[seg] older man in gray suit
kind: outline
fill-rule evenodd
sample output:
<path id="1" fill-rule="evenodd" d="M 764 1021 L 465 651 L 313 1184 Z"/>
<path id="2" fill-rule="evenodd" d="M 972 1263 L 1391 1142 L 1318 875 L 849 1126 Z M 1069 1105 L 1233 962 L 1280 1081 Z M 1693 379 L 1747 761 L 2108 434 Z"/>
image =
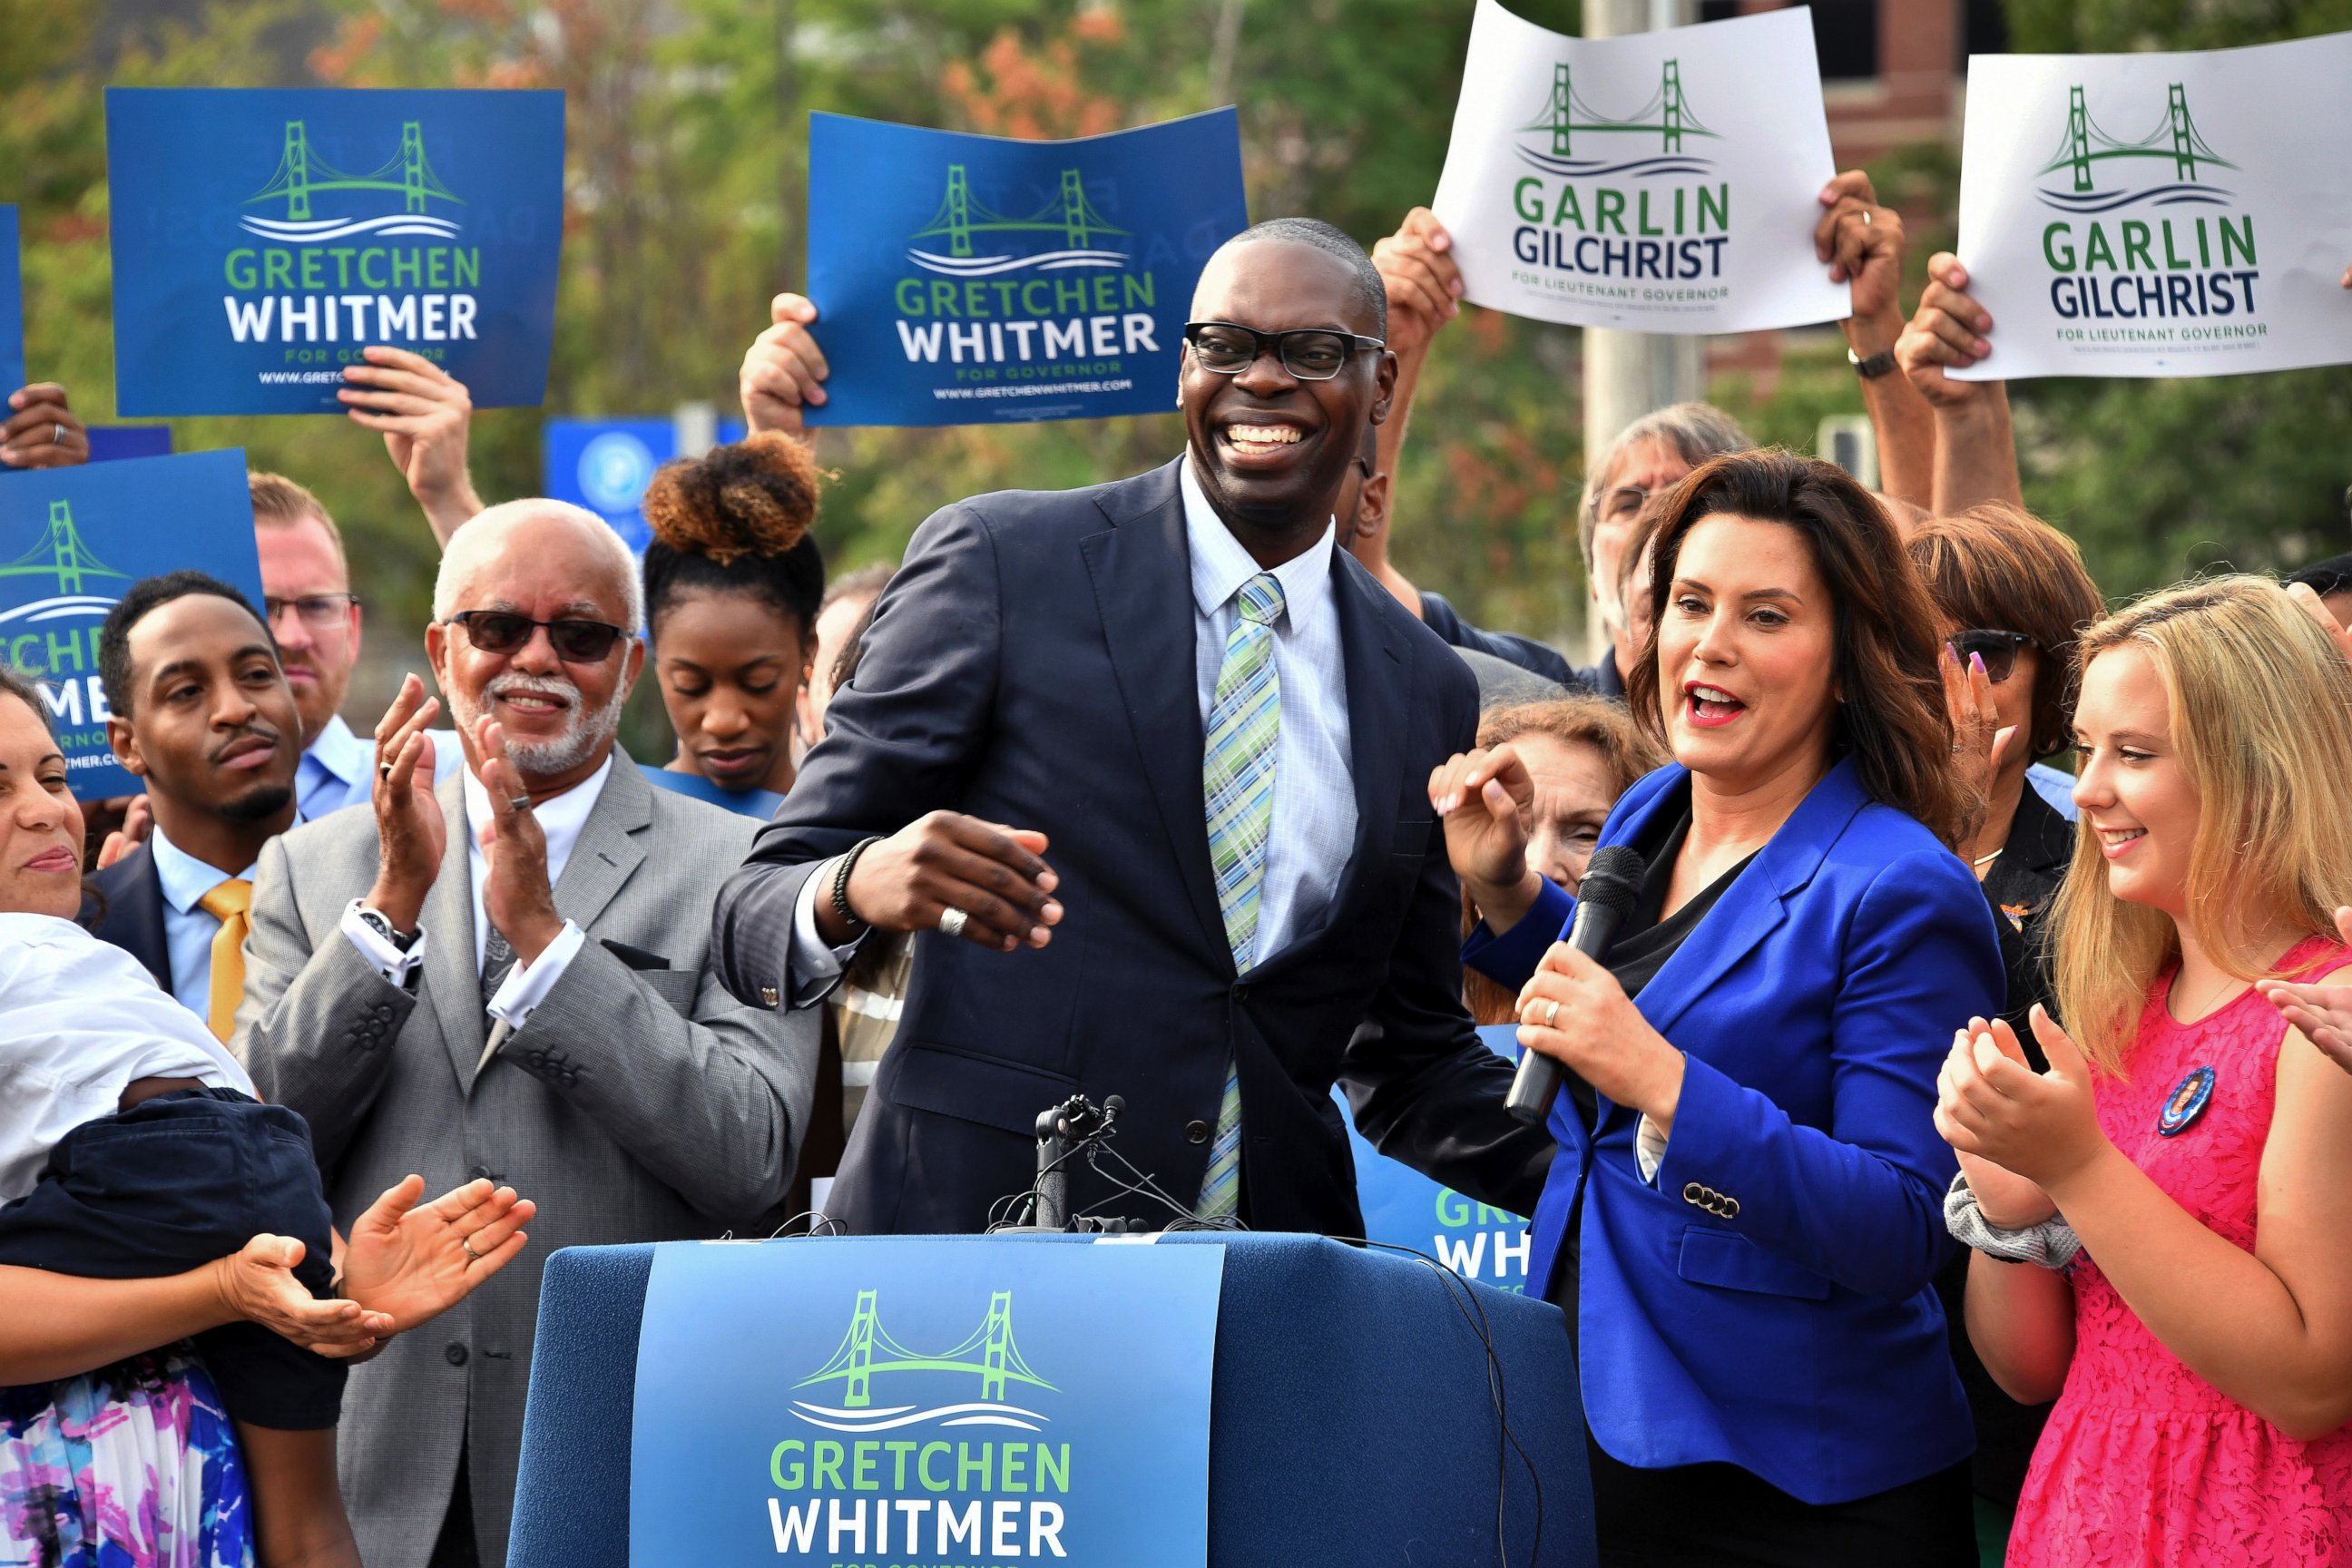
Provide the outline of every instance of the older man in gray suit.
<path id="1" fill-rule="evenodd" d="M 377 732 L 375 810 L 334 814 L 272 842 L 259 864 L 236 1045 L 265 1096 L 308 1118 L 339 1220 L 413 1170 L 443 1185 L 488 1174 L 541 1198 L 530 1252 L 428 1331 L 399 1338 L 352 1378 L 341 1429 L 341 1482 L 370 1568 L 504 1563 L 542 1260 L 562 1247 L 765 1232 L 792 1174 L 813 1092 L 816 1015 L 741 1005 L 713 977 L 707 947 L 717 887 L 751 847 L 752 821 L 651 785 L 613 743 L 622 703 L 643 662 L 641 590 L 631 556 L 602 520 L 564 503 L 529 500 L 486 510 L 458 530 L 442 563 L 426 647 L 468 764 L 433 793 L 433 702 L 412 675 Z"/>

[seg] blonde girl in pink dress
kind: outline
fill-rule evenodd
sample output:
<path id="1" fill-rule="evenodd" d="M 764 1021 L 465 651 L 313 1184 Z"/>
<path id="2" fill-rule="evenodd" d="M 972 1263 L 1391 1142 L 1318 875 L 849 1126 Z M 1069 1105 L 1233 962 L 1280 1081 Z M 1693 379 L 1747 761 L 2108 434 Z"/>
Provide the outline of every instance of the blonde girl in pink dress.
<path id="1" fill-rule="evenodd" d="M 1944 1067 L 1937 1120 L 1990 1226 L 2017 1232 L 2062 1217 L 2082 1247 L 2063 1271 L 1971 1255 L 1966 1325 L 1989 1370 L 2019 1400 L 2059 1402 L 2034 1455 L 2008 1550 L 2011 1565 L 2352 1567 L 2352 1079 L 2254 990 L 2260 980 L 2311 981 L 2352 963 L 2331 916 L 2352 899 L 2352 668 L 2302 608 L 2268 580 L 2232 576 L 2153 595 L 2088 630 L 2080 643 L 2078 848 L 2056 909 L 2056 994 L 2066 1031 L 2038 1009 L 2032 1022 L 2051 1069 L 2036 1074 L 2007 1026 L 1974 1019 Z"/>

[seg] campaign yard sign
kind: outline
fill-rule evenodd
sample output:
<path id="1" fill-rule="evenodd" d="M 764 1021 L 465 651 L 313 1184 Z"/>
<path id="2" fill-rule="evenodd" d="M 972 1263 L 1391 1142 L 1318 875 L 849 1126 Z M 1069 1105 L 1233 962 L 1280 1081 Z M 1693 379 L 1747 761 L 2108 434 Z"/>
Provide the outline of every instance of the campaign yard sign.
<path id="1" fill-rule="evenodd" d="M 1969 292 L 1994 320 L 1992 355 L 1953 376 L 1979 380 L 2069 374 L 2129 378 L 2205 375 L 2352 363 L 2352 295 L 2337 284 L 2352 255 L 2352 32 L 2303 40 L 2201 53 L 1974 57 L 1970 61 L 1959 211 L 1959 255 L 1970 272 Z"/>
<path id="2" fill-rule="evenodd" d="M 604 517 L 635 552 L 642 553 L 651 536 L 642 510 L 642 500 L 657 468 L 678 455 L 677 425 L 672 418 L 549 419 L 542 428 L 543 495 L 580 504 Z M 720 445 L 744 440 L 748 428 L 740 419 L 719 420 L 715 433 Z"/>
<path id="3" fill-rule="evenodd" d="M 1075 141 L 1036 142 L 948 132 L 822 113 L 811 115 L 808 292 L 821 312 L 816 329 L 832 369 L 825 403 L 803 410 L 811 426 L 926 426 L 1157 413 L 1171 408 L 1190 298 L 1207 257 L 1247 224 L 1235 111 L 1230 107 L 1158 125 Z"/>
<path id="4" fill-rule="evenodd" d="M 1208 1420 L 1223 1247 L 978 1238 L 858 1237 L 757 1243 L 671 1243 L 656 1248 L 641 1328 L 632 1438 L 630 1568 L 701 1568 L 711 1563 L 773 1563 L 780 1568 L 841 1568 L 847 1563 L 938 1568 L 1047 1563 L 1061 1568 L 1202 1568 L 1207 1558 Z"/>
<path id="5" fill-rule="evenodd" d="M 37 681 L 53 718 L 75 795 L 89 800 L 132 794 L 143 787 L 115 763 L 106 738 L 110 704 L 98 661 L 100 634 L 106 616 L 135 581 L 147 576 L 192 566 L 236 585 L 258 607 L 262 595 L 244 453 L 230 450 L 0 473 L 0 660 Z"/>
<path id="6" fill-rule="evenodd" d="M 127 416 L 340 413 L 341 370 L 373 342 L 402 347 L 434 360 L 466 385 L 476 406 L 535 406 L 542 400 L 551 342 L 562 212 L 563 96 L 560 91 L 107 89 L 106 100 L 119 412 Z"/>
<path id="7" fill-rule="evenodd" d="M 18 214 L 15 205 L 0 204 L 0 401 L 26 384 L 23 341 L 22 290 Z"/>
<path id="8" fill-rule="evenodd" d="M 1672 334 L 1732 332 L 1840 320 L 1852 313 L 1848 286 L 1832 283 L 1810 240 L 1822 212 L 1817 195 L 1834 173 L 1808 13 L 1803 6 L 1615 38 L 1590 40 L 1554 33 L 1478 0 L 1450 145 L 1432 209 L 1451 233 L 1469 301 L 1541 321 Z"/>

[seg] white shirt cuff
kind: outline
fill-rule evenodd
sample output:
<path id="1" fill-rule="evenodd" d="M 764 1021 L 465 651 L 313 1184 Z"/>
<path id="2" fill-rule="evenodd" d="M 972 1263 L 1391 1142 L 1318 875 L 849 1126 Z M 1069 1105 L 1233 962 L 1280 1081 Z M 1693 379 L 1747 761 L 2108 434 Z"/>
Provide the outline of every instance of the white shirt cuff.
<path id="1" fill-rule="evenodd" d="M 407 988 L 426 951 L 426 935 L 420 925 L 415 941 L 404 952 L 360 917 L 363 900 L 356 898 L 347 906 L 339 928 L 366 959 L 389 983 Z"/>
<path id="2" fill-rule="evenodd" d="M 858 944 L 856 939 L 837 948 L 828 947 L 824 942 L 816 922 L 816 900 L 821 892 L 829 896 L 839 857 L 822 864 L 804 879 L 796 901 L 787 963 L 796 992 L 803 993 L 840 974 L 856 953 Z"/>
<path id="3" fill-rule="evenodd" d="M 1643 1113 L 1637 1122 L 1635 1152 L 1637 1166 L 1641 1178 L 1645 1184 L 1654 1185 L 1667 1146 L 1667 1137 L 1647 1115 Z"/>
<path id="4" fill-rule="evenodd" d="M 584 932 L 576 923 L 567 919 L 558 936 L 530 964 L 518 960 L 487 1005 L 490 1017 L 505 1022 L 511 1030 L 521 1030 L 533 1010 L 543 1002 L 584 943 Z"/>

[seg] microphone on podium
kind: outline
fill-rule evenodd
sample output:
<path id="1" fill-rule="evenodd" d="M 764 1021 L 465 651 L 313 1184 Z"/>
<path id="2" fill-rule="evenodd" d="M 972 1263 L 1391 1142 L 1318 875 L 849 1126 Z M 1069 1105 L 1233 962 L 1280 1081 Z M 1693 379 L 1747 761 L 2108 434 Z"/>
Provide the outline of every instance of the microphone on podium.
<path id="1" fill-rule="evenodd" d="M 1598 961 L 1605 955 L 1622 921 L 1637 902 L 1646 865 L 1642 853 L 1627 845 L 1602 847 L 1592 856 L 1579 888 L 1574 915 L 1566 941 L 1577 950 Z M 1520 1122 L 1537 1126 L 1546 1121 L 1566 1069 L 1559 1060 L 1531 1049 L 1524 1052 L 1505 1107 Z"/>

